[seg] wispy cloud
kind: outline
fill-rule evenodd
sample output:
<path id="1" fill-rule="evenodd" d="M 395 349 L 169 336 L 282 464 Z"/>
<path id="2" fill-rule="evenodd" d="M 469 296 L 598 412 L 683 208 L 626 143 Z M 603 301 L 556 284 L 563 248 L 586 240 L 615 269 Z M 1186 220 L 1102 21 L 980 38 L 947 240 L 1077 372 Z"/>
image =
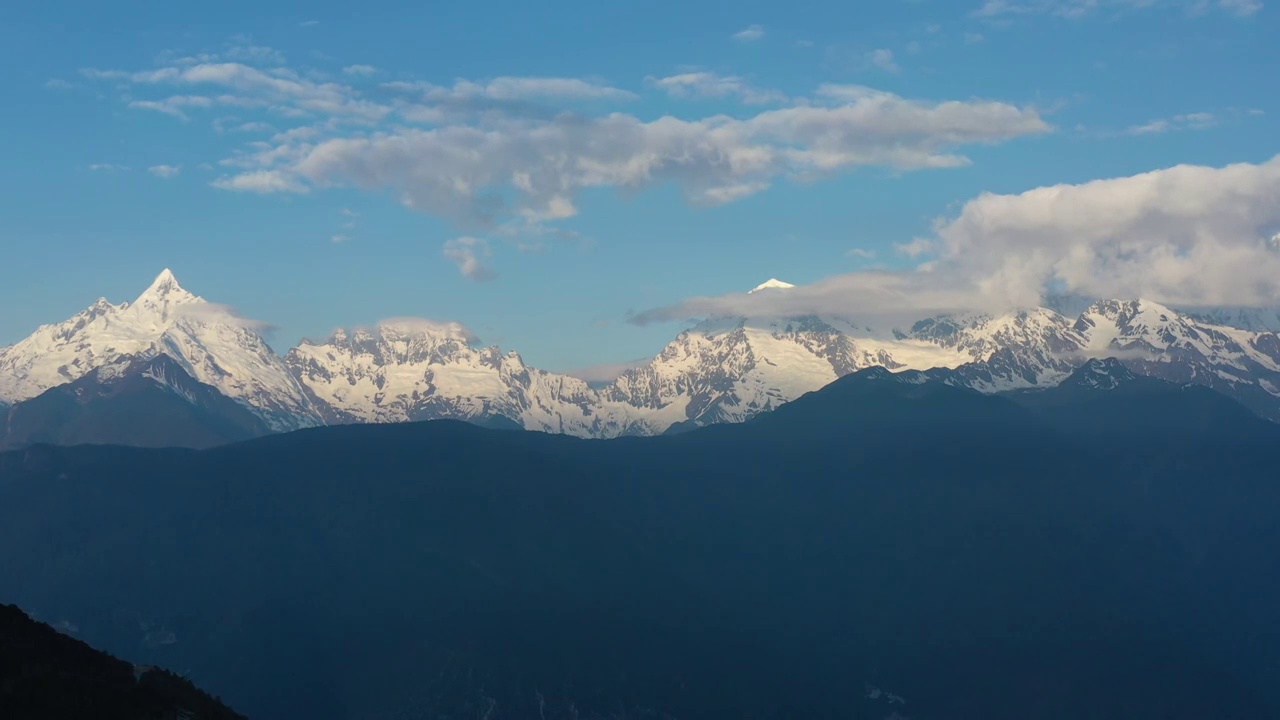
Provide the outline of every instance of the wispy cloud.
<path id="1" fill-rule="evenodd" d="M 157 177 L 164 179 L 170 179 L 178 176 L 181 171 L 181 167 L 177 165 L 160 164 L 148 167 L 148 172 Z"/>
<path id="2" fill-rule="evenodd" d="M 95 163 L 87 166 L 90 171 L 99 171 L 108 172 L 129 170 L 129 167 L 125 165 L 112 163 Z"/>
<path id="3" fill-rule="evenodd" d="M 243 173 L 233 176 L 225 176 L 217 179 L 211 184 L 216 188 L 235 191 L 268 194 L 281 192 L 300 193 L 308 192 L 308 188 L 287 175 L 276 171 L 266 170 L 257 170 Z"/>
<path id="4" fill-rule="evenodd" d="M 342 69 L 343 74 L 350 76 L 370 76 L 378 73 L 378 69 L 372 65 L 362 64 L 348 65 Z"/>
<path id="5" fill-rule="evenodd" d="M 861 86 L 825 84 L 807 97 L 789 99 L 739 78 L 699 71 L 648 80 L 649 86 L 687 97 L 731 97 L 747 104 L 779 103 L 785 105 L 740 118 L 720 115 L 642 119 L 619 108 L 637 95 L 597 79 L 505 76 L 486 80 L 456 80 L 449 86 L 409 79 L 356 88 L 311 69 L 264 67 L 200 56 L 194 64 L 182 62 L 142 71 L 86 69 L 85 78 L 114 85 L 128 106 L 182 117 L 233 105 L 243 117 L 218 121 L 219 128 L 266 132 L 266 117 L 280 130 L 268 140 L 249 141 L 218 163 L 231 171 L 212 182 L 219 189 L 260 193 L 297 193 L 340 186 L 392 192 L 408 207 L 455 221 L 464 232 L 517 230 L 528 235 L 577 215 L 582 192 L 599 187 L 632 192 L 663 184 L 675 185 L 692 205 L 716 205 L 739 201 L 785 180 L 816 181 L 857 167 L 880 166 L 905 171 L 966 165 L 965 146 L 996 143 L 1053 131 L 1035 108 L 994 100 L 918 100 Z"/>
<path id="6" fill-rule="evenodd" d="M 488 258 L 492 255 L 488 242 L 481 238 L 466 236 L 448 240 L 443 249 L 444 256 L 458 266 L 460 272 L 466 277 L 474 281 L 485 281 L 494 279 L 497 275 L 487 262 Z"/>
<path id="7" fill-rule="evenodd" d="M 787 102 L 787 96 L 779 91 L 756 88 L 739 76 L 724 76 L 709 72 L 701 71 L 683 73 L 660 78 L 652 77 L 646 78 L 647 83 L 677 98 L 718 98 L 736 97 L 746 104 L 764 104 Z"/>
<path id="8" fill-rule="evenodd" d="M 391 112 L 391 107 L 362 99 L 350 88 L 337 83 L 313 81 L 285 68 L 262 69 L 238 62 L 212 62 L 188 66 L 172 65 L 149 71 L 127 72 L 89 68 L 81 71 L 87 78 L 119 81 L 139 86 L 214 87 L 224 91 L 222 95 L 175 95 L 157 100 L 131 100 L 129 107 L 155 110 L 183 117 L 188 108 L 206 108 L 220 104 L 269 109 L 285 116 L 305 117 L 316 114 L 333 117 L 373 120 L 381 119 Z"/>
<path id="9" fill-rule="evenodd" d="M 1246 17 L 1255 14 L 1263 8 L 1263 2 L 1259 0 L 1216 0 L 1197 0 L 1193 6 L 1193 11 L 1206 11 L 1216 7 L 1242 17 Z"/>
<path id="10" fill-rule="evenodd" d="M 139 100 L 131 101 L 127 106 L 133 109 L 144 109 L 168 114 L 183 120 L 188 120 L 187 110 L 194 108 L 209 108 L 218 103 L 213 97 L 186 95 L 178 95 L 158 100 Z"/>
<path id="11" fill-rule="evenodd" d="M 341 231 L 333 236 L 332 241 L 336 243 L 343 242 L 351 239 L 350 233 L 355 230 L 358 224 L 359 213 L 348 208 L 343 208 L 338 212 L 344 219 L 341 225 Z"/>
<path id="12" fill-rule="evenodd" d="M 1212 113 L 1202 112 L 1175 116 L 1171 118 L 1154 120 L 1143 124 L 1132 126 L 1126 130 L 1126 134 L 1135 135 L 1158 134 L 1176 130 L 1197 129 L 1206 129 L 1212 127 L 1217 123 L 1217 119 Z"/>
<path id="13" fill-rule="evenodd" d="M 1155 8 L 1175 8 L 1193 16 L 1216 10 L 1243 17 L 1249 16 L 1261 10 L 1263 5 L 1260 0 L 987 0 L 973 13 L 979 17 L 995 19 L 1022 16 L 1044 15 L 1070 19 L 1080 19 L 1101 14 L 1110 16 Z"/>
<path id="14" fill-rule="evenodd" d="M 742 42 L 754 42 L 763 39 L 765 35 L 765 30 L 761 25 L 753 24 L 737 32 L 733 35 L 733 39 Z"/>
<path id="15" fill-rule="evenodd" d="M 175 308 L 174 312 L 183 317 L 199 320 L 233 324 L 269 336 L 279 328 L 270 322 L 250 318 L 244 315 L 233 306 L 217 303 L 204 302 L 180 305 Z"/>
<path id="16" fill-rule="evenodd" d="M 232 37 L 230 44 L 222 52 L 222 57 L 229 60 L 260 65 L 269 65 L 280 66 L 285 64 L 287 60 L 284 53 L 274 48 L 254 44 L 245 36 Z"/>
<path id="17" fill-rule="evenodd" d="M 893 246 L 896 253 L 911 258 L 917 258 L 932 252 L 936 249 L 936 244 L 934 240 L 919 237 L 906 242 L 894 243 Z"/>
<path id="18" fill-rule="evenodd" d="M 1190 130 L 1205 130 L 1242 120 L 1248 117 L 1257 117 L 1261 111 L 1230 108 L 1213 112 L 1197 112 L 1176 115 L 1168 118 L 1155 119 L 1126 128 L 1122 134 L 1132 136 L 1151 135 Z"/>
<path id="19" fill-rule="evenodd" d="M 384 88 L 411 93 L 428 102 L 452 101 L 479 98 L 502 101 L 515 101 L 541 99 L 593 100 L 630 100 L 636 97 L 635 93 L 598 82 L 577 78 L 504 76 L 485 81 L 458 80 L 452 86 L 444 86 L 423 82 L 391 82 L 384 84 Z"/>
<path id="20" fill-rule="evenodd" d="M 900 69 L 896 62 L 894 54 L 892 50 L 883 48 L 870 51 L 867 56 L 868 61 L 871 65 L 891 73 L 897 73 Z"/>
<path id="21" fill-rule="evenodd" d="M 268 123 L 262 122 L 253 121 L 241 123 L 231 128 L 234 132 L 253 133 L 265 133 L 274 132 L 275 128 Z"/>

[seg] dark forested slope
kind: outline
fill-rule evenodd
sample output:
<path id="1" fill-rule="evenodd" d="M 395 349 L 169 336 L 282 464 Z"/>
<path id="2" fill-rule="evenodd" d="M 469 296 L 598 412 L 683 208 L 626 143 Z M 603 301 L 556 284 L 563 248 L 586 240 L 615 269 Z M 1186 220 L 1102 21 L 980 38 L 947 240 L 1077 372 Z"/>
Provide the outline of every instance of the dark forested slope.
<path id="1" fill-rule="evenodd" d="M 183 670 L 255 718 L 708 718 L 1082 718 L 1254 718 L 1280 715 L 1280 496 L 1273 467 L 1278 429 L 1245 413 L 1213 414 L 1215 432 L 1167 419 L 1218 412 L 1174 385 L 1107 403 L 1094 394 L 1020 402 L 944 385 L 936 379 L 861 372 L 750 422 L 660 437 L 597 441 L 488 430 L 456 422 L 319 428 L 203 451 L 38 447 L 0 456 L 0 586 L 22 606 L 77 623 L 84 637 L 114 652 Z M 1125 408 L 1124 424 L 1095 415 Z"/>
<path id="2" fill-rule="evenodd" d="M 135 666 L 94 649 L 86 644 L 32 619 L 16 606 L 0 605 L 0 716 L 8 720 L 60 720 L 64 718 L 93 718 L 97 720 L 244 720 L 241 716 L 179 676 L 157 668 Z"/>

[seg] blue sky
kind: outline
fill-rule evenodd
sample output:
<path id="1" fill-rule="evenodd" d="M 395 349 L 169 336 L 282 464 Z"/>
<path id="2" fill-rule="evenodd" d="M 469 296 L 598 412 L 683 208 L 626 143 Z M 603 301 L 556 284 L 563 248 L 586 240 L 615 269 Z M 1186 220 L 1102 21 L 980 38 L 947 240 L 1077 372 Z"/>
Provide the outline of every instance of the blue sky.
<path id="1" fill-rule="evenodd" d="M 861 311 L 937 290 L 921 307 L 1019 299 L 1049 281 L 1086 293 L 1133 293 L 1197 304 L 1261 304 L 1278 300 L 1270 274 L 1280 235 L 1279 95 L 1280 25 L 1273 9 L 1253 0 L 886 0 L 854 8 L 847 2 L 628 3 L 503 1 L 480 3 L 223 3 L 195 8 L 169 2 L 37 3 L 4 11 L 0 47 L 11 111 L 0 115 L 6 146 L 0 179 L 1 345 L 18 340 L 40 323 L 61 320 L 99 298 L 131 299 L 167 266 L 193 291 L 275 325 L 272 344 L 282 351 L 301 338 L 399 315 L 458 321 L 540 367 L 561 370 L 651 356 L 693 316 L 739 305 L 739 293 L 772 276 L 815 288 L 804 302 Z M 918 283 L 921 263 L 950 273 Z M 1069 192 L 1022 194 L 1063 183 Z"/>

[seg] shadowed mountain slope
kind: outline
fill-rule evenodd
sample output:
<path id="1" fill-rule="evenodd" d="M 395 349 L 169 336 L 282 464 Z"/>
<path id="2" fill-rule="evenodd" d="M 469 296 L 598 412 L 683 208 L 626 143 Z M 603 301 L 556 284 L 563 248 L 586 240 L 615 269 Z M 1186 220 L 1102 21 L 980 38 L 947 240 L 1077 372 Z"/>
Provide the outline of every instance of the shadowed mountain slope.
<path id="1" fill-rule="evenodd" d="M 1080 420 L 1113 407 L 1089 408 L 1106 388 L 1064 398 L 1051 410 L 948 385 L 941 380 L 872 370 L 857 373 L 749 422 L 665 436 L 601 441 L 488 430 L 457 422 L 315 428 L 204 451 L 36 447 L 0 456 L 0 572 L 22 606 L 77 623 L 86 639 L 120 654 L 178 668 L 256 717 L 703 718 L 1027 718 L 1257 718 L 1280 712 L 1280 619 L 1280 489 L 1271 470 L 1280 430 L 1247 414 L 1217 416 L 1218 433 L 1160 420 L 1163 413 L 1197 414 L 1197 397 L 1172 384 L 1122 401 L 1132 421 L 1104 434 Z"/>

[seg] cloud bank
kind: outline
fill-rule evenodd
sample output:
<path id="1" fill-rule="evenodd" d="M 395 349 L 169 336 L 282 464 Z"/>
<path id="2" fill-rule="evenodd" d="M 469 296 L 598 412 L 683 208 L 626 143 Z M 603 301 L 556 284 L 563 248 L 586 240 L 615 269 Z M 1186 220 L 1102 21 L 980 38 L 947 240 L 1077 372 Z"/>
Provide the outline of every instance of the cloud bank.
<path id="1" fill-rule="evenodd" d="M 410 208 L 449 219 L 466 232 L 503 227 L 533 228 L 577 216 L 583 192 L 598 187 L 630 192 L 674 184 L 692 205 L 717 205 L 739 201 L 783 181 L 814 181 L 866 166 L 902 171 L 967 165 L 966 146 L 1000 143 L 1053 131 L 1034 107 L 991 99 L 943 100 L 909 98 L 857 85 L 821 84 L 811 97 L 789 98 L 777 92 L 755 88 L 741 78 L 698 72 L 647 80 L 646 88 L 676 97 L 725 99 L 743 105 L 743 114 L 645 117 L 622 110 L 640 95 L 596 79 L 549 77 L 499 77 L 486 80 L 456 80 L 447 85 L 406 79 L 369 85 L 370 67 L 351 64 L 331 75 L 274 64 L 284 59 L 262 47 L 230 53 L 176 58 L 163 67 L 142 71 L 85 69 L 86 79 L 117 85 L 121 100 L 135 110 L 161 112 L 186 121 L 197 112 L 218 114 L 234 108 L 236 118 L 219 118 L 214 125 L 264 132 L 271 126 L 287 128 L 265 139 L 253 140 L 219 163 L 226 171 L 211 183 L 220 190 L 258 193 L 305 193 L 324 188 L 351 187 L 393 194 Z M 749 27 L 743 39 L 757 39 L 764 31 Z"/>
<path id="2" fill-rule="evenodd" d="M 695 298 L 638 314 L 630 320 L 637 324 L 711 316 L 786 316 L 810 314 L 909 319 L 936 313 L 973 310 L 993 311 L 1038 305 L 1048 293 L 1101 298 L 1145 298 L 1181 307 L 1259 307 L 1280 305 L 1280 155 L 1259 164 L 1239 163 L 1221 167 L 1182 165 L 1126 177 L 1044 187 L 1013 195 L 985 193 L 967 202 L 956 216 L 936 221 L 932 236 L 899 246 L 902 254 L 924 260 L 911 270 L 850 273 L 789 290 Z"/>

